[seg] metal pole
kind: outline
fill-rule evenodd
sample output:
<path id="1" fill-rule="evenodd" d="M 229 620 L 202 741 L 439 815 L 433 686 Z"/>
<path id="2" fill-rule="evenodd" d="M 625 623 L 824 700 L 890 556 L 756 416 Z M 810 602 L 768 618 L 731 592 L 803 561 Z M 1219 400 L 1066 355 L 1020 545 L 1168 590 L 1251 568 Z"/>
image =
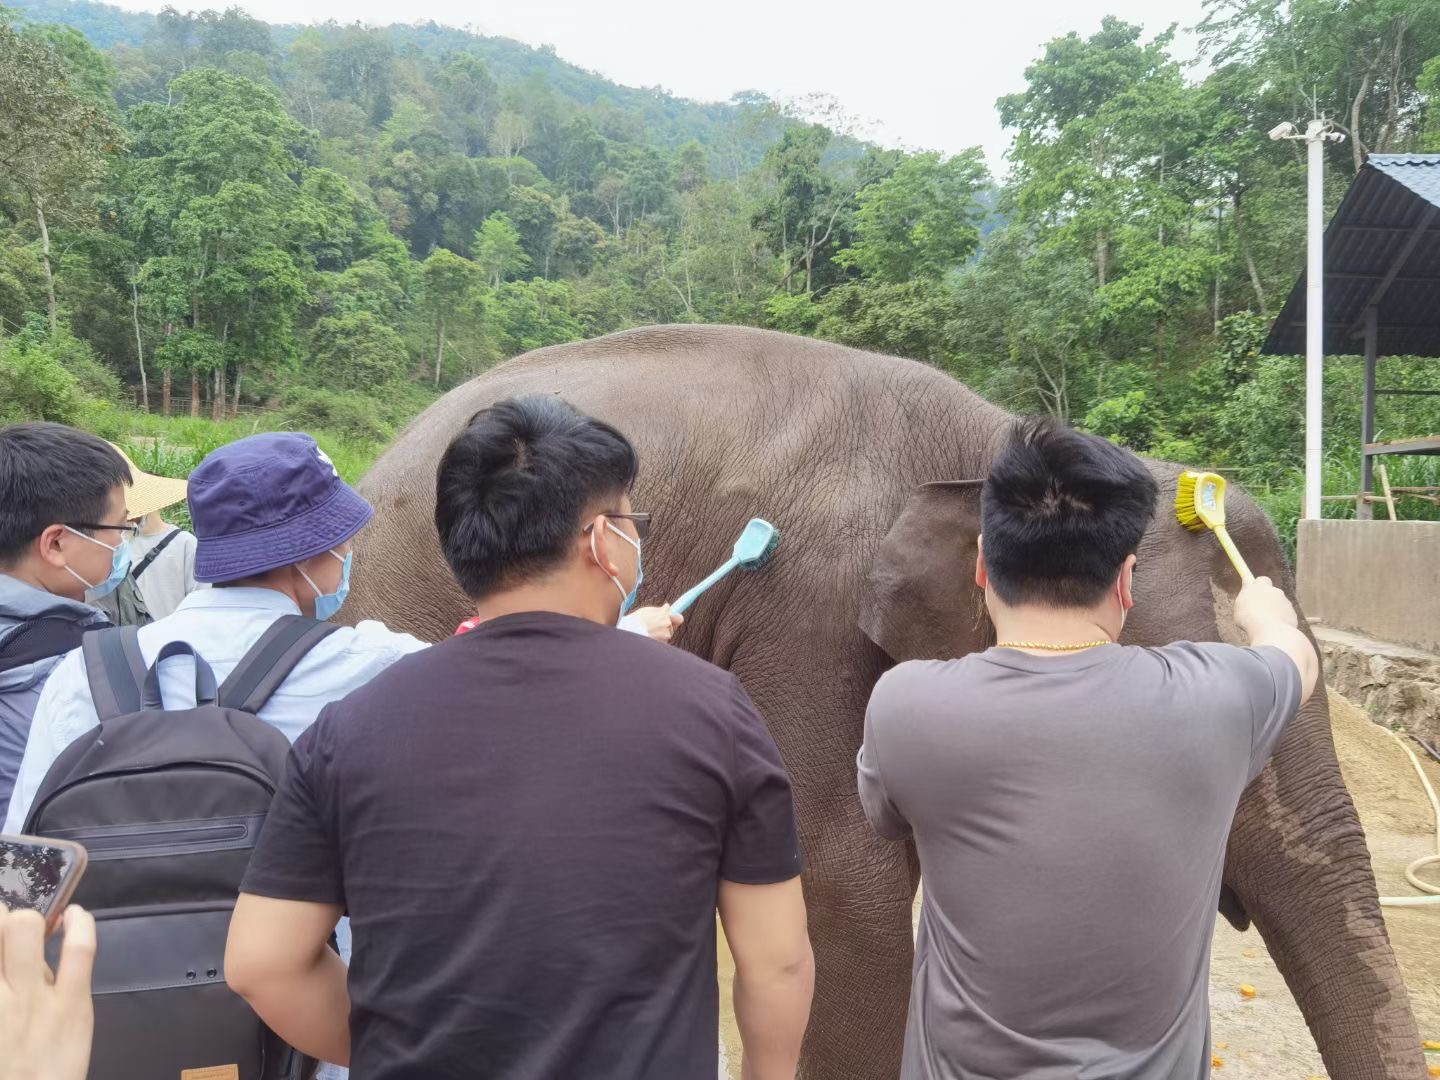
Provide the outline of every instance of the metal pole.
<path id="1" fill-rule="evenodd" d="M 1373 304 L 1364 310 L 1364 334 L 1365 364 L 1363 413 L 1362 418 L 1362 466 L 1361 493 L 1364 497 L 1372 492 L 1374 460 L 1367 450 L 1375 437 L 1375 410 L 1378 351 L 1378 310 Z M 1373 516 L 1372 504 L 1363 498 L 1356 508 L 1357 518 L 1370 520 Z"/>
<path id="2" fill-rule="evenodd" d="M 1305 488 L 1304 517 L 1309 520 L 1321 517 L 1323 468 L 1322 419 L 1324 322 L 1323 285 L 1323 154 L 1325 126 L 1323 121 L 1311 121 L 1306 133 L 1308 168 L 1308 224 L 1307 249 Z"/>

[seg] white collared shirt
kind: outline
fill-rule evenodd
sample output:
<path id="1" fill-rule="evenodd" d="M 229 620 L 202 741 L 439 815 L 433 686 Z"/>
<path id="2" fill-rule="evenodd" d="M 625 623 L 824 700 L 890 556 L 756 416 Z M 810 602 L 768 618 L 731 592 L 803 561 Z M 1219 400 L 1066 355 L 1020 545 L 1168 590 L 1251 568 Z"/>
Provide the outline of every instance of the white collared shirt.
<path id="1" fill-rule="evenodd" d="M 391 631 L 377 621 L 366 621 L 353 628 L 342 627 L 319 643 L 298 665 L 258 714 L 294 742 L 325 706 L 361 686 L 402 657 L 426 647 L 426 643 L 410 635 Z M 173 614 L 139 629 L 140 648 L 147 664 L 171 641 L 188 642 L 208 663 L 221 683 L 260 637 L 281 615 L 301 613 L 291 598 L 273 590 L 247 587 L 206 589 L 189 594 Z M 79 650 L 69 653 L 52 671 L 38 702 L 2 832 L 18 833 L 49 767 L 69 744 L 99 723 Z M 161 673 L 161 692 L 167 708 L 180 709 L 194 706 L 194 670 L 188 656 L 168 659 Z"/>

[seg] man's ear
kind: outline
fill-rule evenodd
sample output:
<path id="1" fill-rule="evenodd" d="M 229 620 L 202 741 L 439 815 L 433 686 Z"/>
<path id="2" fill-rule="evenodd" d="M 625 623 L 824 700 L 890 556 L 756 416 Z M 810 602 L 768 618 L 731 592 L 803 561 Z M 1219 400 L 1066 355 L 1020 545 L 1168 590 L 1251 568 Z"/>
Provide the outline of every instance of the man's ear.
<path id="1" fill-rule="evenodd" d="M 983 545 L 983 534 L 979 534 L 976 539 L 977 551 L 975 578 L 976 585 L 983 591 L 988 587 L 988 572 L 985 565 Z"/>
<path id="2" fill-rule="evenodd" d="M 1136 556 L 1132 554 L 1127 559 L 1122 567 L 1119 580 L 1121 601 L 1125 612 L 1131 610 L 1134 605 L 1132 590 L 1133 584 L 1133 573 L 1137 560 Z"/>
<path id="3" fill-rule="evenodd" d="M 62 540 L 70 535 L 63 525 L 54 524 L 45 528 L 34 542 L 33 550 L 47 564 L 58 569 L 67 563 L 61 547 Z"/>
<path id="4" fill-rule="evenodd" d="M 591 523 L 590 531 L 586 537 L 587 556 L 609 577 L 619 577 L 619 568 L 610 557 L 608 543 L 612 540 L 605 526 L 606 518 L 602 515 L 598 515 Z"/>

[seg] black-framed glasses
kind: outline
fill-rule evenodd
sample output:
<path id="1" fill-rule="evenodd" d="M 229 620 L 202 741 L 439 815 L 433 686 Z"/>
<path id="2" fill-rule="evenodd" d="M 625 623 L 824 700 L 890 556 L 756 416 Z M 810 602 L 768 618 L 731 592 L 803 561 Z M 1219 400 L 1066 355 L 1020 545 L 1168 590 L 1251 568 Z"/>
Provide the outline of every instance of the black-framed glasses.
<path id="1" fill-rule="evenodd" d="M 634 525 L 638 539 L 642 542 L 646 540 L 649 534 L 652 522 L 652 515 L 648 513 L 627 513 L 606 511 L 601 513 L 603 517 L 629 520 Z M 586 525 L 583 532 L 588 534 L 594 525 Z"/>
<path id="2" fill-rule="evenodd" d="M 101 531 L 116 531 L 126 534 L 127 538 L 132 539 L 139 533 L 139 526 L 130 524 L 117 525 L 113 524 L 95 524 L 74 522 L 69 524 L 69 528 L 78 530 Z"/>

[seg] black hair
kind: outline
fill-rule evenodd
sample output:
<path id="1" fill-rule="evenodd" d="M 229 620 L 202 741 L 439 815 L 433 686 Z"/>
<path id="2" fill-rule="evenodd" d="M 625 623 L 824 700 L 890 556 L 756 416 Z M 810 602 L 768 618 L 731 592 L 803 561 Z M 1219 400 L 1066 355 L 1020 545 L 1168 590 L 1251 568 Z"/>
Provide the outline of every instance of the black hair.
<path id="1" fill-rule="evenodd" d="M 435 521 L 443 553 L 463 591 L 476 600 L 507 584 L 545 574 L 563 563 L 572 549 L 585 513 L 601 502 L 617 500 L 631 488 L 638 473 L 638 456 L 628 440 L 611 425 L 580 413 L 560 398 L 546 394 L 507 399 L 477 413 L 448 447 L 438 466 Z"/>
<path id="2" fill-rule="evenodd" d="M 1154 513 L 1159 486 L 1136 455 L 1102 438 L 1078 432 L 1051 417 L 1017 422 L 1006 448 L 996 457 L 982 492 L 982 526 L 984 559 L 991 586 L 1007 604 L 1036 603 L 1056 607 L 1092 607 L 1114 584 L 1127 557 L 1135 553 Z"/>
<path id="3" fill-rule="evenodd" d="M 12 565 L 44 530 L 55 524 L 102 524 L 114 488 L 132 483 L 131 470 L 118 452 L 101 438 L 61 424 L 31 421 L 0 428 L 0 565 Z"/>

